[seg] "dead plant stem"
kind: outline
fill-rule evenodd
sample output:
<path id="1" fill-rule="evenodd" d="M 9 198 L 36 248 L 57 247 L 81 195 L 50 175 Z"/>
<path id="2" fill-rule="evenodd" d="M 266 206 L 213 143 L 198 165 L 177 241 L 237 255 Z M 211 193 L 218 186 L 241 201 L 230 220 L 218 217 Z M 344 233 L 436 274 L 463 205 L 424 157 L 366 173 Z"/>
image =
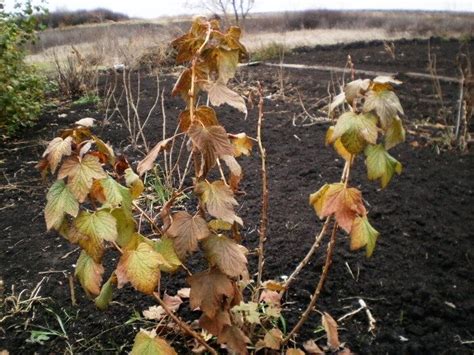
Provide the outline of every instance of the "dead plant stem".
<path id="1" fill-rule="evenodd" d="M 260 296 L 260 290 L 262 282 L 264 263 L 264 244 L 267 238 L 268 210 L 269 197 L 268 186 L 268 180 L 266 166 L 266 151 L 263 145 L 262 138 L 262 127 L 264 119 L 264 109 L 263 88 L 259 81 L 258 86 L 259 103 L 258 108 L 259 111 L 257 129 L 257 139 L 261 161 L 262 194 L 262 201 L 261 216 L 259 230 L 258 260 L 258 269 L 256 287 L 256 291 L 254 294 L 254 301 L 258 300 Z"/>
<path id="2" fill-rule="evenodd" d="M 322 273 L 316 288 L 311 298 L 310 302 L 297 323 L 293 328 L 283 340 L 282 345 L 287 343 L 300 329 L 304 324 L 309 317 L 315 306 L 323 287 L 328 274 L 332 259 L 338 226 L 337 222 L 334 222 L 333 228 L 327 250 L 325 262 Z"/>
<path id="3" fill-rule="evenodd" d="M 188 325 L 171 311 L 165 303 L 161 298 L 159 294 L 155 292 L 154 296 L 163 308 L 167 314 L 178 326 L 185 333 L 191 336 L 202 345 L 203 345 L 210 354 L 216 355 L 218 354 L 205 340 Z"/>

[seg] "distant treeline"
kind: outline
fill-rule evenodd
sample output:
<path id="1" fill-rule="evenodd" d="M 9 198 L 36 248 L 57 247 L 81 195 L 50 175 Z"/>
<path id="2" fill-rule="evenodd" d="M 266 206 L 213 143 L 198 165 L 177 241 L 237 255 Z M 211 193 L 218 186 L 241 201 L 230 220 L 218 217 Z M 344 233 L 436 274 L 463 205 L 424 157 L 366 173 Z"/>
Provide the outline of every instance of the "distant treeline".
<path id="1" fill-rule="evenodd" d="M 59 28 L 84 24 L 90 24 L 108 22 L 115 22 L 124 21 L 130 19 L 127 15 L 102 8 L 98 8 L 93 10 L 77 10 L 73 11 L 65 10 L 60 10 L 43 14 L 37 16 L 38 23 L 42 24 L 48 28 Z"/>

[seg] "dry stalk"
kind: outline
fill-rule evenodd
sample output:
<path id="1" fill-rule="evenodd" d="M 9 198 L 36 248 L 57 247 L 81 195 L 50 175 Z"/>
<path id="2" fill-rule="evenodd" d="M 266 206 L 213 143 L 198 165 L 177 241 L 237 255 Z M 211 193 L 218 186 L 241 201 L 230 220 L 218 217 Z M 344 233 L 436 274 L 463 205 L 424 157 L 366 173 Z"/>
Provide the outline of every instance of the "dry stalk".
<path id="1" fill-rule="evenodd" d="M 209 345 L 208 345 L 206 341 L 188 325 L 171 311 L 163 301 L 158 293 L 154 292 L 154 296 L 163 308 L 166 313 L 178 326 L 182 331 L 192 337 L 202 345 L 204 346 L 208 352 L 214 355 L 219 354 Z"/>
<path id="2" fill-rule="evenodd" d="M 262 282 L 264 263 L 264 244 L 266 240 L 268 217 L 268 202 L 269 204 L 268 180 L 266 166 L 266 151 L 263 145 L 262 138 L 262 126 L 264 118 L 264 108 L 263 89 L 259 81 L 258 83 L 258 88 L 259 102 L 258 107 L 259 111 L 257 129 L 257 139 L 261 160 L 262 193 L 262 201 L 261 216 L 259 230 L 259 243 L 257 251 L 258 255 L 258 267 L 256 287 L 256 291 L 254 294 L 254 300 L 258 300 L 260 296 L 260 289 Z"/>
<path id="3" fill-rule="evenodd" d="M 336 237 L 338 226 L 335 221 L 333 228 L 327 250 L 325 262 L 322 273 L 316 288 L 311 298 L 310 302 L 297 323 L 293 328 L 283 340 L 282 345 L 286 344 L 300 329 L 304 324 L 313 310 L 315 306 L 323 287 L 329 271 L 330 266 L 332 262 L 332 258 Z"/>

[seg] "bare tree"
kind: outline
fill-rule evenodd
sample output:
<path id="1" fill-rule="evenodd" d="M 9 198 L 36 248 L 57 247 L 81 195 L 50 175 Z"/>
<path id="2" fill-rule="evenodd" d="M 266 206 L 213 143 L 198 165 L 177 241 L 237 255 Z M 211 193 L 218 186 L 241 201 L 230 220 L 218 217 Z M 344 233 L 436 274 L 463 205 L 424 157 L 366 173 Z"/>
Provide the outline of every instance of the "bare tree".
<path id="1" fill-rule="evenodd" d="M 229 14 L 232 14 L 233 20 L 237 25 L 242 25 L 245 21 L 250 11 L 253 7 L 255 3 L 255 0 L 207 0 L 199 1 L 199 4 L 196 5 L 193 0 L 187 0 L 187 6 L 194 8 L 200 8 L 213 13 L 220 15 L 222 15 L 225 20 L 229 22 Z"/>

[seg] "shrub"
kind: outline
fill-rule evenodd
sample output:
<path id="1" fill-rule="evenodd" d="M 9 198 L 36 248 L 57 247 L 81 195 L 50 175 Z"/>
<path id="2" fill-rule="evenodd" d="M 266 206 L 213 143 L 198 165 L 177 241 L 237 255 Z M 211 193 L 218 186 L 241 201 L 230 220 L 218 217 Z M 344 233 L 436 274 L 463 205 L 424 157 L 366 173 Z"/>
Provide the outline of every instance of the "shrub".
<path id="1" fill-rule="evenodd" d="M 43 100 L 44 78 L 37 73 L 34 67 L 25 63 L 26 50 L 25 44 L 35 40 L 34 26 L 36 22 L 33 16 L 34 7 L 28 2 L 15 13 L 0 12 L 0 128 L 0 133 L 9 136 L 15 133 L 22 127 L 31 125 L 36 119 L 41 110 Z"/>

